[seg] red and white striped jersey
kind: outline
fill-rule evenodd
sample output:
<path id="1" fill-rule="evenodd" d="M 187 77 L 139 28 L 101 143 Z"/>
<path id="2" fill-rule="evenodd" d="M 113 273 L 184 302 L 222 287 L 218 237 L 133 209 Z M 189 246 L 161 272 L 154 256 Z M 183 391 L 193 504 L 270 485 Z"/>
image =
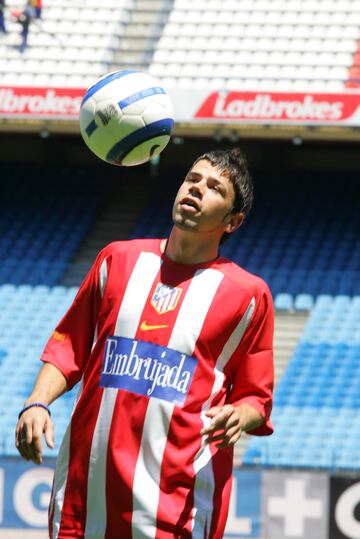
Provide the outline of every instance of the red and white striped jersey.
<path id="1" fill-rule="evenodd" d="M 47 344 L 41 360 L 53 364 L 65 375 L 70 389 L 81 380 L 78 400 L 59 452 L 49 512 L 50 539 L 117 539 L 222 538 L 227 516 L 231 485 L 233 451 L 205 443 L 200 431 L 209 420 L 204 414 L 211 406 L 245 402 L 255 407 L 267 420 L 263 426 L 254 430 L 254 434 L 265 435 L 273 432 L 270 419 L 273 378 L 272 341 L 273 333 L 273 307 L 268 287 L 261 279 L 245 271 L 229 260 L 220 257 L 210 263 L 193 265 L 175 263 L 160 252 L 162 239 L 114 242 L 102 250 L 80 288 L 75 300 Z"/>

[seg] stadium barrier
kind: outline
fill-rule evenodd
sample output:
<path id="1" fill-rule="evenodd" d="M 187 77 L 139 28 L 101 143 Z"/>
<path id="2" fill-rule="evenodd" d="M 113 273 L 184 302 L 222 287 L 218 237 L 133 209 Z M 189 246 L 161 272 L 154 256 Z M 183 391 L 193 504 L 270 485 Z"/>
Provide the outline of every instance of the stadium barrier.
<path id="1" fill-rule="evenodd" d="M 360 522 L 358 509 L 360 502 L 360 475 L 338 475 L 308 470 L 261 470 L 244 468 L 234 472 L 233 488 L 225 537 L 236 539 L 294 539 L 355 539 L 360 537 Z M 32 529 L 45 530 L 47 523 L 47 508 L 49 503 L 55 459 L 44 459 L 44 463 L 40 467 L 15 458 L 0 458 L 0 537 L 2 529 Z"/>

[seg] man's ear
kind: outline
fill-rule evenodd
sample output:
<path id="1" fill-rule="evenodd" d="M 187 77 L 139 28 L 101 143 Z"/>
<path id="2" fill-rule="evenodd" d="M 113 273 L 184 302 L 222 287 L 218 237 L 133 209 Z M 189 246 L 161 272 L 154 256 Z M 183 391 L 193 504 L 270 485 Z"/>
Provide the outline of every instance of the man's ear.
<path id="1" fill-rule="evenodd" d="M 225 225 L 225 229 L 224 232 L 231 233 L 232 233 L 240 227 L 243 222 L 245 218 L 245 214 L 242 212 L 238 212 L 236 213 L 232 213 L 226 216 L 224 220 Z"/>

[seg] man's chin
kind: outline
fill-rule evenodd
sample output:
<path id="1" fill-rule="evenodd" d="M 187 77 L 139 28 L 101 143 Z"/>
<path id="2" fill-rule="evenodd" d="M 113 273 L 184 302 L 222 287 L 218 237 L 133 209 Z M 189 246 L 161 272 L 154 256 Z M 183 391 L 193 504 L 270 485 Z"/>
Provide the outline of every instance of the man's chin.
<path id="1" fill-rule="evenodd" d="M 174 219 L 173 224 L 175 227 L 183 231 L 193 232 L 197 232 L 198 224 L 188 219 Z"/>

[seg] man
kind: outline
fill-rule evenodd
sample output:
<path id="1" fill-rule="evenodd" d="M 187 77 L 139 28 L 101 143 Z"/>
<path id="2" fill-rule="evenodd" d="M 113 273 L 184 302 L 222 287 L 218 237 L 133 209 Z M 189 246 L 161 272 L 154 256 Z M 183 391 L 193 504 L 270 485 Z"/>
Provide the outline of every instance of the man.
<path id="1" fill-rule="evenodd" d="M 35 16 L 35 11 L 33 6 L 31 0 L 28 0 L 24 8 L 17 16 L 17 20 L 20 24 L 22 28 L 21 31 L 21 35 L 22 41 L 19 47 L 19 50 L 22 54 L 27 49 L 28 43 L 28 36 L 31 23 Z"/>
<path id="2" fill-rule="evenodd" d="M 3 34 L 7 33 L 6 27 L 5 24 L 4 12 L 5 8 L 5 0 L 0 0 L 0 32 L 5 33 Z"/>
<path id="3" fill-rule="evenodd" d="M 16 444 L 22 456 L 38 463 L 42 461 L 41 437 L 44 432 L 48 447 L 53 447 L 53 429 L 47 408 L 52 401 L 80 381 L 79 397 L 59 453 L 49 511 L 50 537 L 59 539 L 201 538 L 221 539 L 225 528 L 231 487 L 233 447 L 243 431 L 261 435 L 271 434 L 270 412 L 273 382 L 272 342 L 273 332 L 273 311 L 270 293 L 265 282 L 218 255 L 219 243 L 241 225 L 252 204 L 252 185 L 245 159 L 240 150 L 208 152 L 196 160 L 179 189 L 173 207 L 173 227 L 168 240 L 153 239 L 111 243 L 101 251 L 69 310 L 46 345 L 42 358 L 44 362 L 16 429 Z"/>

